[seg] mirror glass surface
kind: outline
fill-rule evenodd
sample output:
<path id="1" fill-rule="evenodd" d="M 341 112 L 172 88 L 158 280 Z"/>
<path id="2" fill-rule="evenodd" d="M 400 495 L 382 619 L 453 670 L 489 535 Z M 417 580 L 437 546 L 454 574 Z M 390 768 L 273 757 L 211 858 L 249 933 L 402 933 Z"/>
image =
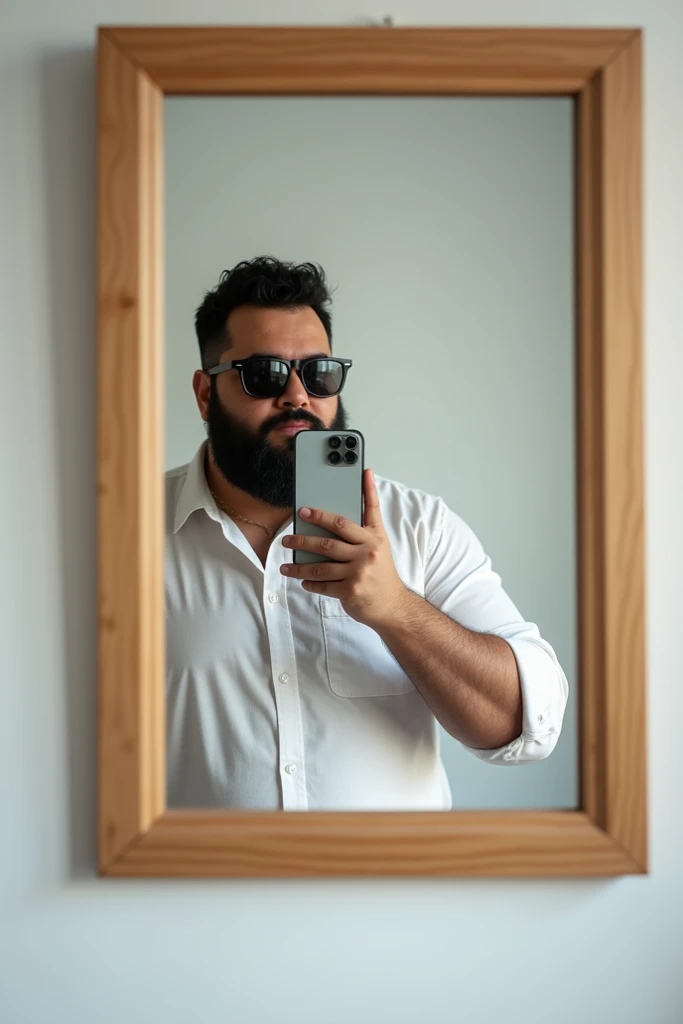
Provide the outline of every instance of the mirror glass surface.
<path id="1" fill-rule="evenodd" d="M 521 765 L 487 764 L 436 725 L 453 809 L 574 808 L 578 804 L 573 105 L 567 98 L 166 97 L 165 104 L 165 322 L 166 469 L 190 465 L 207 437 L 191 382 L 201 362 L 194 326 L 195 311 L 226 268 L 261 255 L 322 265 L 332 292 L 333 354 L 353 360 L 343 395 L 350 426 L 365 437 L 366 463 L 377 475 L 440 498 L 475 532 L 511 600 L 554 649 L 570 686 L 560 739 L 549 758 Z M 174 575 L 172 599 L 167 597 L 169 670 L 168 709 L 169 805 L 260 809 L 341 809 L 402 809 L 400 801 L 372 800 L 376 752 L 402 726 L 398 701 L 422 701 L 419 693 L 390 692 L 376 700 L 331 693 L 328 675 L 289 688 L 272 666 L 289 655 L 246 639 L 245 616 L 271 615 L 267 599 L 229 611 L 234 572 L 247 574 L 257 596 L 259 561 L 234 552 L 237 525 L 212 521 L 209 579 L 167 551 L 167 573 Z M 324 745 L 329 716 L 352 713 L 358 722 L 344 748 Z M 292 621 L 293 658 L 306 658 L 306 634 Z M 223 779 L 202 792 L 201 773 L 214 765 Z M 290 783 L 306 790 L 288 804 L 281 794 Z M 305 688 L 317 685 L 326 690 L 324 707 Z M 205 511 L 194 509 L 180 530 L 187 530 Z M 345 625 L 322 613 L 329 631 Z M 405 809 L 422 809 L 411 794 Z M 365 788 L 368 799 L 345 798 Z M 340 783 L 322 784 L 325 771 Z M 253 783 L 272 772 L 272 784 Z M 301 749 L 311 760 L 296 765 Z"/>

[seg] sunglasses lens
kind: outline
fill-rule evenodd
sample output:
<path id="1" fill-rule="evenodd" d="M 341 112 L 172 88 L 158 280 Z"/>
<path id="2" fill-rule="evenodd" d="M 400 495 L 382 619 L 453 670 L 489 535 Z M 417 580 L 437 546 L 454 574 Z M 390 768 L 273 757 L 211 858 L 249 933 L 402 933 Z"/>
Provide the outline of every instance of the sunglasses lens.
<path id="1" fill-rule="evenodd" d="M 243 376 L 245 385 L 249 393 L 256 397 L 268 398 L 278 396 L 286 386 L 288 375 L 288 366 L 280 360 L 275 359 L 257 358 L 247 362 L 243 368 Z"/>
<path id="2" fill-rule="evenodd" d="M 329 397 L 338 394 L 341 389 L 343 381 L 343 364 L 337 360 L 329 359 L 317 359 L 307 364 L 303 369 L 303 382 L 308 392 L 317 397 Z"/>

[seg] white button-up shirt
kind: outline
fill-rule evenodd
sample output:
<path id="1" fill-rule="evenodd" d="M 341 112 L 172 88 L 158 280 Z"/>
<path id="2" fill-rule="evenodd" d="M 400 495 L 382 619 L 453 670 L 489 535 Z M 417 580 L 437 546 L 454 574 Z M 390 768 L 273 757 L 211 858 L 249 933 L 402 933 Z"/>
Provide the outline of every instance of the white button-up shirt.
<path id="1" fill-rule="evenodd" d="M 173 807 L 211 807 L 278 810 L 447 810 L 452 806 L 450 789 L 439 751 L 440 726 L 424 699 L 375 631 L 344 613 L 340 600 L 306 592 L 299 581 L 281 576 L 280 565 L 294 554 L 281 546 L 281 537 L 294 529 L 291 516 L 273 540 L 264 566 L 235 522 L 217 508 L 204 476 L 205 441 L 190 464 L 166 473 L 166 569 L 168 806 Z M 503 748 L 471 751 L 479 758 L 495 764 L 512 765 L 547 757 L 557 743 L 568 695 L 568 683 L 551 646 L 540 635 L 537 626 L 522 619 L 472 530 L 438 497 L 376 475 L 381 510 L 397 571 L 406 586 L 466 628 L 502 636 L 513 650 L 519 671 L 523 702 L 523 732 Z"/>

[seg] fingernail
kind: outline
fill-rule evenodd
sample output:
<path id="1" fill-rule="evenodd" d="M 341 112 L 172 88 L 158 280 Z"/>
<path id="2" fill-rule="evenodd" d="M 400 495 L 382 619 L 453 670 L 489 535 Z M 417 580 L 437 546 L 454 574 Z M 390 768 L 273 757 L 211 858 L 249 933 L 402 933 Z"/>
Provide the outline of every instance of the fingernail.
<path id="1" fill-rule="evenodd" d="M 283 564 L 281 567 L 281 572 L 284 574 L 288 574 L 291 572 L 291 568 L 289 564 Z"/>
<path id="2" fill-rule="evenodd" d="M 307 508 L 308 507 L 304 507 L 300 509 L 300 515 L 302 518 L 306 518 L 310 517 L 311 513 L 311 509 Z"/>

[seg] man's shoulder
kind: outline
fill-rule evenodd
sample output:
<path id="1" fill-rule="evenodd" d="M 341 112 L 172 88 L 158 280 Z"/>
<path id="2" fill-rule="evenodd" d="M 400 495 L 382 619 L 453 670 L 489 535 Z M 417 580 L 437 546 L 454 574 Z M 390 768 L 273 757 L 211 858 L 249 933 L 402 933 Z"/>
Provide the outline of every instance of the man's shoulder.
<path id="1" fill-rule="evenodd" d="M 410 522 L 414 525 L 420 524 L 428 528 L 437 528 L 439 521 L 443 514 L 443 498 L 425 490 L 379 474 L 374 474 L 383 518 L 397 521 Z"/>
<path id="2" fill-rule="evenodd" d="M 423 489 L 409 485 L 404 482 L 373 472 L 380 500 L 389 503 L 395 503 L 416 504 L 422 507 L 430 507 L 436 505 L 442 501 L 440 497 Z"/>
<path id="3" fill-rule="evenodd" d="M 182 483 L 186 476 L 190 466 L 189 462 L 182 465 L 166 470 L 164 475 L 166 488 L 171 488 Z"/>
<path id="4" fill-rule="evenodd" d="M 175 467 L 166 471 L 164 475 L 165 495 L 167 503 L 174 503 L 175 499 L 179 496 L 187 476 L 191 463 L 187 463 Z"/>
<path id="5" fill-rule="evenodd" d="M 172 534 L 174 529 L 176 513 L 179 501 L 187 476 L 191 463 L 188 463 L 171 468 L 164 473 L 165 498 L 166 526 L 167 534 Z"/>
<path id="6" fill-rule="evenodd" d="M 391 539 L 399 547 L 407 543 L 412 550 L 416 544 L 425 559 L 437 550 L 437 545 L 442 544 L 441 557 L 446 549 L 450 552 L 449 557 L 458 560 L 468 550 L 479 550 L 481 545 L 478 537 L 465 519 L 457 513 L 445 498 L 420 488 L 409 486 L 399 481 L 376 474 L 375 478 L 384 525 Z"/>

